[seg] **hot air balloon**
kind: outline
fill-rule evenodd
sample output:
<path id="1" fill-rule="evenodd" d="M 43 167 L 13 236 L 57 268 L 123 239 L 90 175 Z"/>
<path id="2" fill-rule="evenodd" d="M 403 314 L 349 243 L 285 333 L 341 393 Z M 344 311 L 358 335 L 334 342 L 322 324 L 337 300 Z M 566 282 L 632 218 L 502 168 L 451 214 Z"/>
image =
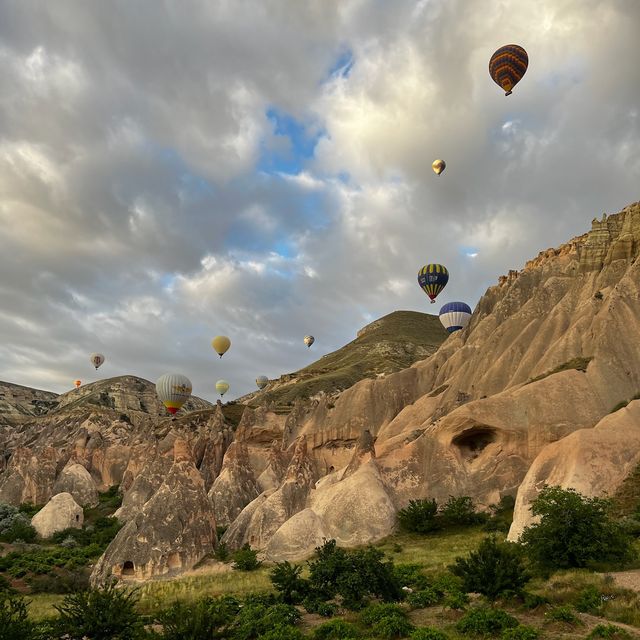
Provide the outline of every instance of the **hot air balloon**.
<path id="1" fill-rule="evenodd" d="M 96 370 L 104 363 L 105 359 L 104 355 L 103 355 L 99 353 L 94 353 L 90 355 L 90 362 L 92 363 Z"/>
<path id="2" fill-rule="evenodd" d="M 418 281 L 419 285 L 431 300 L 431 303 L 435 303 L 435 298 L 444 288 L 448 282 L 449 276 L 447 269 L 442 265 L 438 264 L 427 264 L 420 269 L 418 273 Z"/>
<path id="3" fill-rule="evenodd" d="M 472 315 L 472 310 L 465 302 L 451 302 L 442 306 L 439 313 L 439 318 L 445 329 L 450 333 L 460 330 L 466 327 Z"/>
<path id="4" fill-rule="evenodd" d="M 230 387 L 229 383 L 225 380 L 222 380 L 222 379 L 217 381 L 215 386 L 216 390 L 220 395 L 221 397 L 228 391 Z"/>
<path id="5" fill-rule="evenodd" d="M 267 377 L 263 375 L 256 377 L 256 384 L 260 390 L 261 390 L 266 387 L 269 381 Z"/>
<path id="6" fill-rule="evenodd" d="M 504 89 L 506 96 L 510 95 L 514 87 L 522 78 L 526 72 L 528 65 L 528 55 L 524 48 L 518 45 L 510 44 L 499 48 L 491 57 L 489 64 L 489 72 L 494 82 Z"/>
<path id="7" fill-rule="evenodd" d="M 304 338 L 304 342 L 307 347 L 310 348 L 313 343 L 315 342 L 315 338 L 314 337 L 310 335 L 306 335 Z"/>
<path id="8" fill-rule="evenodd" d="M 78 388 L 81 386 L 81 381 L 79 380 L 75 380 L 74 383 L 75 387 Z"/>
<path id="9" fill-rule="evenodd" d="M 212 346 L 219 355 L 221 359 L 224 354 L 230 348 L 231 342 L 229 338 L 225 336 L 216 336 L 212 341 Z"/>
<path id="10" fill-rule="evenodd" d="M 436 159 L 432 164 L 432 168 L 435 173 L 439 176 L 444 170 L 446 168 L 446 164 L 444 160 L 440 159 Z"/>
<path id="11" fill-rule="evenodd" d="M 163 403 L 169 413 L 173 415 L 180 409 L 189 398 L 192 392 L 192 385 L 189 379 L 184 375 L 172 373 L 168 373 L 160 377 L 156 383 L 156 391 L 159 398 Z"/>

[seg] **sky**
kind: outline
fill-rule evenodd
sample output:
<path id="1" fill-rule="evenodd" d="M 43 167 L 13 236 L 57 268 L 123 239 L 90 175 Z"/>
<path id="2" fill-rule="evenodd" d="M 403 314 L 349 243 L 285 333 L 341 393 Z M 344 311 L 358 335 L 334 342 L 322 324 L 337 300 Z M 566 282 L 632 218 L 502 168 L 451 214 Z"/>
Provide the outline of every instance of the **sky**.
<path id="1" fill-rule="evenodd" d="M 447 301 L 464 300 L 473 306 L 498 277 L 545 250 L 589 230 L 591 220 L 640 199 L 640 8 L 638 0 L 305 0 L 55 0 L 0 0 L 0 380 L 60 392 L 68 391 L 77 377 L 85 382 L 129 373 L 154 381 L 166 371 L 188 375 L 196 395 L 215 401 L 215 382 L 222 377 L 230 382 L 229 399 L 254 390 L 257 375 L 275 377 L 294 371 L 350 341 L 365 324 L 399 308 L 434 313 Z M 487 61 L 498 46 L 519 43 L 529 54 L 529 70 L 509 98 L 490 78 Z M 431 261 L 448 266 L 450 282 L 433 306 L 417 284 L 418 269 Z M 209 344 L 218 333 L 231 337 L 231 350 L 220 360 Z M 90 352 L 103 352 L 107 361 L 97 373 L 88 361 Z M 440 178 L 430 168 L 436 157 L 448 162 Z M 317 338 L 310 351 L 302 343 L 307 333 Z"/>

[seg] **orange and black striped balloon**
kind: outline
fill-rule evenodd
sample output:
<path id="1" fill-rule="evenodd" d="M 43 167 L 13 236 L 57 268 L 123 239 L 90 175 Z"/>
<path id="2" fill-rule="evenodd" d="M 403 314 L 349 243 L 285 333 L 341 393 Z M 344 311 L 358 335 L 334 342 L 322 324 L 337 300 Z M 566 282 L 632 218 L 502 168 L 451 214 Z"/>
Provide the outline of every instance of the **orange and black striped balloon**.
<path id="1" fill-rule="evenodd" d="M 489 63 L 489 71 L 494 82 L 504 89 L 506 96 L 510 95 L 514 87 L 522 78 L 526 72 L 528 65 L 528 55 L 524 48 L 518 45 L 512 44 L 508 44 L 498 49 L 492 56 Z"/>

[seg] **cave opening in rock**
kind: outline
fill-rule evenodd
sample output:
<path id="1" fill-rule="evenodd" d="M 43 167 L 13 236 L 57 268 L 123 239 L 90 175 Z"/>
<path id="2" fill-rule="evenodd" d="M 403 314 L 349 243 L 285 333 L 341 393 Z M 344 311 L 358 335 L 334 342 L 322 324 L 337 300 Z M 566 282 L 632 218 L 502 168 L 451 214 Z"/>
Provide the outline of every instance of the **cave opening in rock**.
<path id="1" fill-rule="evenodd" d="M 125 561 L 123 565 L 122 571 L 122 575 L 125 576 L 130 576 L 134 575 L 134 563 L 131 561 Z"/>
<path id="2" fill-rule="evenodd" d="M 483 450 L 491 443 L 495 441 L 497 437 L 497 433 L 493 428 L 485 426 L 477 426 L 466 430 L 453 438 L 452 444 L 457 447 L 465 460 L 471 461 L 478 457 Z"/>
<path id="3" fill-rule="evenodd" d="M 168 560 L 168 569 L 180 569 L 182 566 L 182 564 L 179 553 L 175 552 L 169 555 Z"/>

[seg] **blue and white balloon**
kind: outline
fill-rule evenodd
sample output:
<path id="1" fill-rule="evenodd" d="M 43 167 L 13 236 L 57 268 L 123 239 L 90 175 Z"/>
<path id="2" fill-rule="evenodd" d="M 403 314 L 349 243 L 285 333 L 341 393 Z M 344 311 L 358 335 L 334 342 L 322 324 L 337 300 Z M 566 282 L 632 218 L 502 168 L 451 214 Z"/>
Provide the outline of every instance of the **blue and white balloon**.
<path id="1" fill-rule="evenodd" d="M 439 318 L 445 329 L 450 333 L 460 330 L 465 328 L 469 322 L 472 315 L 472 310 L 465 302 L 451 302 L 442 306 L 439 314 Z"/>

